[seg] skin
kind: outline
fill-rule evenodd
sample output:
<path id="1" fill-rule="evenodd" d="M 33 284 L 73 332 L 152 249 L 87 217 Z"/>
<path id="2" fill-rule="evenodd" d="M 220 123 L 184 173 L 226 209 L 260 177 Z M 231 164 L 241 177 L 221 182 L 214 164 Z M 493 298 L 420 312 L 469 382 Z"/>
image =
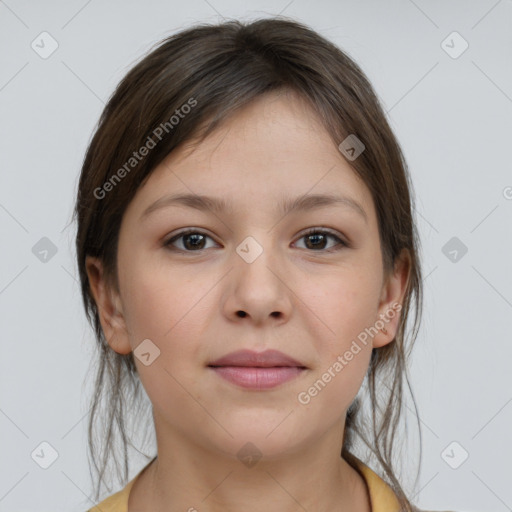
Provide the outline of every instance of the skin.
<path id="1" fill-rule="evenodd" d="M 347 350 L 360 333 L 404 298 L 409 266 L 405 257 L 398 262 L 392 275 L 384 276 L 377 219 L 371 194 L 341 154 L 308 106 L 290 92 L 263 96 L 235 114 L 195 149 L 176 149 L 157 167 L 126 209 L 121 226 L 118 250 L 119 292 L 107 286 L 100 260 L 87 257 L 87 269 L 106 339 L 113 350 L 126 355 L 148 338 L 161 352 L 148 367 L 135 357 L 140 378 L 152 404 L 159 456 L 136 481 L 130 496 L 129 511 L 173 510 L 224 511 L 294 511 L 371 510 L 365 480 L 340 456 L 346 413 L 365 378 L 372 350 L 394 340 L 400 313 L 386 323 L 387 335 L 379 331 L 359 352 L 307 405 L 300 404 L 296 396 L 310 387 Z M 297 378 L 268 391 L 245 390 L 222 379 L 206 366 L 213 360 L 241 348 L 259 351 L 274 347 L 300 361 L 308 368 Z M 216 213 L 179 206 L 161 208 L 140 221 L 141 213 L 161 196 L 179 192 L 211 195 L 233 201 L 233 212 Z M 340 193 L 361 203 L 368 221 L 351 208 L 333 205 L 309 211 L 290 213 L 284 217 L 275 207 L 281 199 L 313 193 Z M 254 237 L 264 252 L 250 264 L 240 257 L 235 248 L 248 236 Z M 174 240 L 175 252 L 162 244 L 189 226 L 207 234 L 199 251 L 188 237 Z M 263 455 L 256 465 L 249 468 L 237 458 L 237 452 L 250 440 Z M 328 236 L 324 243 L 303 235 L 307 228 L 331 228 L 349 247 Z"/>

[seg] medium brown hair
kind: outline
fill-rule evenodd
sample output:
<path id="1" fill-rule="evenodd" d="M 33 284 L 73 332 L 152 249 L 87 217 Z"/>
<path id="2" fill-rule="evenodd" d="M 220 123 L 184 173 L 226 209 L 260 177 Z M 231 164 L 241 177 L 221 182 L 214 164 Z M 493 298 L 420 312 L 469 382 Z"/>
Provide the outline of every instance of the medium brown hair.
<path id="1" fill-rule="evenodd" d="M 404 379 L 410 389 L 407 373 L 407 361 L 419 329 L 422 305 L 422 283 L 419 256 L 419 239 L 413 219 L 412 187 L 405 160 L 374 90 L 360 67 L 342 50 L 302 23 L 279 16 L 245 23 L 234 20 L 215 25 L 201 24 L 181 31 L 163 40 L 130 70 L 119 84 L 106 105 L 85 156 L 79 182 L 74 216 L 77 220 L 76 252 L 83 301 L 87 317 L 94 329 L 97 343 L 97 371 L 88 430 L 90 455 L 98 476 L 95 489 L 98 498 L 108 462 L 117 461 L 115 450 L 115 427 L 119 430 L 123 449 L 124 483 L 128 478 L 127 444 L 133 446 L 125 430 L 126 412 L 136 416 L 135 406 L 141 403 L 141 385 L 132 354 L 120 354 L 111 349 L 105 339 L 85 267 L 86 255 L 97 257 L 103 262 L 106 280 L 118 291 L 117 242 L 123 214 L 138 189 L 162 160 L 174 149 L 192 141 L 199 143 L 231 115 L 259 96 L 274 91 L 293 91 L 311 105 L 337 147 L 349 135 L 354 133 L 366 148 L 350 165 L 371 192 L 377 214 L 384 272 L 389 275 L 404 249 L 409 253 L 410 271 L 396 338 L 381 348 L 373 349 L 367 374 L 372 419 L 369 425 L 362 414 L 360 396 L 355 399 L 348 411 L 341 455 L 354 467 L 352 457 L 355 435 L 359 436 L 375 456 L 383 469 L 383 475 L 398 496 L 403 510 L 411 510 L 411 504 L 396 477 L 392 458 L 397 429 L 402 415 Z M 134 152 L 143 146 L 152 147 L 143 158 L 132 161 Z M 409 312 L 414 304 L 414 323 L 409 333 L 406 328 Z M 100 413 L 102 398 L 106 401 L 107 413 Z M 96 447 L 95 426 L 97 421 L 100 446 Z"/>

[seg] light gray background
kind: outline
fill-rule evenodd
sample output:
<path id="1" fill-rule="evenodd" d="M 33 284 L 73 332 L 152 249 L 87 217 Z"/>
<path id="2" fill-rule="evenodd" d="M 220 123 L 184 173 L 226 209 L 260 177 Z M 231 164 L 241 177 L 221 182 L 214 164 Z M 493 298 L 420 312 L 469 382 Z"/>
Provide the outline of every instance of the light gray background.
<path id="1" fill-rule="evenodd" d="M 510 320 L 512 316 L 512 176 L 510 158 L 512 127 L 512 2 L 508 0 L 454 1 L 398 0 L 385 2 L 270 0 L 237 2 L 233 0 L 147 1 L 0 1 L 1 64 L 0 68 L 1 148 L 0 224 L 1 228 L 0 302 L 2 336 L 0 429 L 1 455 L 0 511 L 82 511 L 91 506 L 86 451 L 86 415 L 91 385 L 85 378 L 94 343 L 81 306 L 74 256 L 75 225 L 69 226 L 76 184 L 84 152 L 105 101 L 130 66 L 158 40 L 198 21 L 215 22 L 228 18 L 250 19 L 281 13 L 305 22 L 343 48 L 363 67 L 383 102 L 409 164 L 417 198 L 417 218 L 421 235 L 426 298 L 423 325 L 413 356 L 411 379 L 423 426 L 423 455 L 417 504 L 424 509 L 482 511 L 512 511 L 512 443 L 512 397 Z M 30 456 L 44 441 L 53 446 L 59 457 L 48 469 L 42 469 Z M 470 44 L 467 50 L 455 59 L 448 55 L 441 43 L 455 30 Z M 30 47 L 45 30 L 58 42 L 58 49 L 45 60 Z M 58 252 L 44 263 L 31 250 L 42 237 L 49 237 Z M 469 250 L 454 263 L 442 250 L 454 236 Z M 404 479 L 415 470 L 417 458 L 406 450 Z M 470 457 L 455 470 L 446 461 L 457 461 L 465 449 Z M 412 405 L 406 413 L 413 432 L 415 427 Z M 132 475 L 139 471 L 143 462 L 133 459 Z M 460 41 L 448 42 L 454 53 L 461 49 Z M 454 441 L 458 444 L 443 457 L 442 452 Z"/>

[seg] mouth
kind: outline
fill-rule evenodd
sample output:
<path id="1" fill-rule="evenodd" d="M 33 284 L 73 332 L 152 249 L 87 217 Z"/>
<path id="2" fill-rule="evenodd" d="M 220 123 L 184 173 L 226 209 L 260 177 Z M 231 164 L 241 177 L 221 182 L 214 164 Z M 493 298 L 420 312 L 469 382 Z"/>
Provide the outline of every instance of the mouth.
<path id="1" fill-rule="evenodd" d="M 274 388 L 303 374 L 307 367 L 298 361 L 283 353 L 276 350 L 270 350 L 260 353 L 247 350 L 234 352 L 214 361 L 208 365 L 217 375 L 231 383 L 244 388 L 249 389 L 261 390 Z"/>

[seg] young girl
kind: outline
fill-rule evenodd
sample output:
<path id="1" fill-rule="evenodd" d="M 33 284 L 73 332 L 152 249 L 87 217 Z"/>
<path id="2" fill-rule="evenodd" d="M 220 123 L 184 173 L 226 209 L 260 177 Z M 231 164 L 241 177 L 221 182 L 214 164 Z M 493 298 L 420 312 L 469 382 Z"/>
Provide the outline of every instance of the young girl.
<path id="1" fill-rule="evenodd" d="M 124 489 L 104 499 L 90 511 L 134 512 L 209 511 L 417 511 L 396 478 L 392 458 L 396 431 L 401 417 L 407 359 L 420 324 L 422 293 L 417 230 L 413 220 L 409 178 L 403 156 L 372 87 L 359 67 L 341 50 L 304 25 L 284 18 L 269 18 L 245 24 L 236 21 L 192 27 L 164 40 L 126 75 L 107 104 L 86 155 L 80 177 L 75 213 L 78 224 L 76 247 L 84 305 L 97 337 L 99 365 L 89 427 L 89 444 L 98 475 L 95 500 L 99 498 L 107 464 L 114 454 L 114 426 L 121 431 L 124 451 Z M 158 454 L 129 482 L 124 423 L 130 397 L 139 399 L 141 383 L 151 402 Z M 95 446 L 94 426 L 104 394 L 108 407 L 101 462 Z M 356 436 L 362 439 L 380 465 L 381 476 L 354 454 Z M 358 393 L 364 382 L 369 391 L 367 413 Z M 409 334 L 405 325 L 412 305 L 415 311 L 413 330 Z"/>

